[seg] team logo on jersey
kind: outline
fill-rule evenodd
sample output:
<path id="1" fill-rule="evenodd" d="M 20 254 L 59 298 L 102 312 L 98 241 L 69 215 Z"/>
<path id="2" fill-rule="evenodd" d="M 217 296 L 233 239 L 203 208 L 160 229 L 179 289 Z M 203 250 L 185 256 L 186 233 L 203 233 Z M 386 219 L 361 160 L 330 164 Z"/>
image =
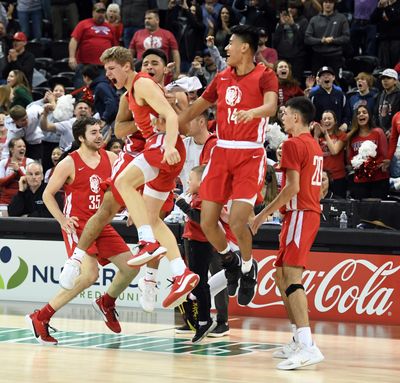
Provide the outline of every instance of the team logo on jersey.
<path id="1" fill-rule="evenodd" d="M 90 186 L 91 191 L 96 194 L 100 192 L 100 187 L 101 179 L 100 177 L 96 175 L 92 175 L 89 180 Z"/>
<path id="2" fill-rule="evenodd" d="M 242 97 L 242 93 L 239 87 L 235 86 L 231 86 L 227 88 L 225 98 L 226 104 L 230 106 L 234 106 L 239 103 L 240 103 Z"/>

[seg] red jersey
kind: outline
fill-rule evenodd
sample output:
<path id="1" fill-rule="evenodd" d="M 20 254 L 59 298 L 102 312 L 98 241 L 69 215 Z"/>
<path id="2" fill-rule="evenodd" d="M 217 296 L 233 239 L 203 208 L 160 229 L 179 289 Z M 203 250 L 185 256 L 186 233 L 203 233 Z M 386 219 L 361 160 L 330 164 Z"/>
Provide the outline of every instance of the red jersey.
<path id="1" fill-rule="evenodd" d="M 145 50 L 152 48 L 162 49 L 167 56 L 168 61 L 170 61 L 171 55 L 171 50 L 179 50 L 178 44 L 173 34 L 169 31 L 165 29 L 160 28 L 155 31 L 151 33 L 146 29 L 141 29 L 136 32 L 133 37 L 130 43 L 129 48 L 135 50 L 137 59 L 140 60 Z"/>
<path id="2" fill-rule="evenodd" d="M 182 237 L 185 238 L 202 242 L 209 242 L 202 230 L 200 224 L 190 219 L 186 215 L 185 220 L 184 231 Z M 193 194 L 191 200 L 190 205 L 192 209 L 201 210 L 201 204 L 202 202 L 198 194 Z"/>
<path id="3" fill-rule="evenodd" d="M 17 194 L 19 189 L 19 181 L 20 177 L 25 176 L 26 170 L 27 165 L 34 161 L 32 159 L 24 157 L 22 160 L 17 173 L 16 174 L 10 164 L 11 162 L 11 158 L 0 160 L 0 204 L 9 205 L 13 197 L 13 196 Z"/>
<path id="4" fill-rule="evenodd" d="M 291 137 L 283 143 L 282 150 L 282 154 L 281 167 L 283 171 L 282 189 L 285 185 L 286 181 L 286 173 L 288 169 L 297 171 L 300 176 L 300 190 L 286 205 L 286 211 L 301 210 L 311 210 L 320 213 L 320 190 L 322 181 L 323 161 L 323 154 L 319 145 L 310 133 L 303 133 L 296 137 Z"/>
<path id="5" fill-rule="evenodd" d="M 337 180 L 345 177 L 346 175 L 345 165 L 344 148 L 336 155 L 332 155 L 324 137 L 319 137 L 319 144 L 322 150 L 324 158 L 324 164 L 323 169 L 328 172 L 331 176 L 333 180 Z M 343 131 L 337 134 L 333 134 L 329 135 L 333 143 L 336 143 L 338 141 L 346 142 L 347 136 Z"/>
<path id="6" fill-rule="evenodd" d="M 134 86 L 136 81 L 141 78 L 148 78 L 154 81 L 152 77 L 146 73 L 141 72 L 136 74 L 132 84 L 132 91 L 128 93 L 129 108 L 133 114 L 136 126 L 141 133 L 144 138 L 146 139 L 150 137 L 154 134 L 159 132 L 157 128 L 154 124 L 159 115 L 151 106 L 147 105 L 138 105 L 135 99 L 134 94 Z"/>
<path id="7" fill-rule="evenodd" d="M 260 144 L 264 144 L 266 130 L 269 118 L 255 118 L 251 121 L 246 123 L 237 123 L 234 114 L 240 110 L 247 110 L 262 106 L 265 93 L 269 91 L 278 92 L 278 80 L 273 70 L 258 63 L 251 72 L 244 76 L 238 76 L 233 68 L 229 67 L 216 75 L 210 84 L 202 95 L 203 98 L 209 102 L 213 103 L 217 102 L 217 135 L 219 139 L 233 141 L 244 141 L 255 142 Z"/>
<path id="8" fill-rule="evenodd" d="M 397 112 L 393 117 L 392 121 L 391 136 L 390 134 L 389 147 L 387 157 L 388 159 L 392 159 L 396 150 L 397 145 L 400 134 L 400 112 Z"/>
<path id="9" fill-rule="evenodd" d="M 367 136 L 363 137 L 359 136 L 355 136 L 351 139 L 348 156 L 349 155 L 349 162 L 358 154 L 358 151 L 362 143 L 368 140 L 371 141 L 377 145 L 377 154 L 375 159 L 378 164 L 382 163 L 383 160 L 387 158 L 387 140 L 384 131 L 380 128 L 373 128 Z M 359 183 L 368 182 L 372 182 L 381 180 L 389 178 L 389 173 L 379 168 L 374 172 L 370 178 L 361 178 L 355 177 L 353 181 Z"/>
<path id="10" fill-rule="evenodd" d="M 76 54 L 77 63 L 102 65 L 100 58 L 101 55 L 106 49 L 119 44 L 115 37 L 113 28 L 106 22 L 99 25 L 94 22 L 93 18 L 80 21 L 76 26 L 71 35 L 71 36 L 77 40 L 78 46 Z"/>
<path id="11" fill-rule="evenodd" d="M 100 186 L 101 182 L 107 180 L 111 175 L 111 166 L 109 158 L 106 151 L 102 149 L 98 151 L 101 157 L 99 163 L 95 169 L 90 168 L 82 159 L 77 151 L 72 152 L 70 155 L 74 162 L 75 168 L 75 177 L 73 183 L 64 185 L 65 196 L 64 213 L 65 217 L 76 216 L 81 220 L 80 224 L 87 221 L 98 209 L 103 199 L 104 193 Z"/>
<path id="12" fill-rule="evenodd" d="M 203 146 L 203 148 L 200 154 L 199 163 L 200 165 L 204 165 L 208 163 L 209 162 L 212 150 L 215 146 L 217 142 L 217 138 L 215 134 L 211 134 L 207 139 Z"/>

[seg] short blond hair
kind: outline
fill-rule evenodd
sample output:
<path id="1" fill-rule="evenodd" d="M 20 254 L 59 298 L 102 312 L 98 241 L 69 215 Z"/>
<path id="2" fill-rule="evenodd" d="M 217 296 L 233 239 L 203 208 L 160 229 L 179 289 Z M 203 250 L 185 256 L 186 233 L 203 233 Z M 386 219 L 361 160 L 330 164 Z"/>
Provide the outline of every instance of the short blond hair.
<path id="1" fill-rule="evenodd" d="M 365 80 L 366 81 L 369 88 L 372 88 L 374 84 L 374 77 L 370 74 L 366 72 L 360 72 L 355 79 L 357 81 L 359 79 Z"/>
<path id="2" fill-rule="evenodd" d="M 100 60 L 103 64 L 107 63 L 111 61 L 115 61 L 117 63 L 122 66 L 123 65 L 130 62 L 132 70 L 134 68 L 133 59 L 132 55 L 129 49 L 120 46 L 116 46 L 107 49 L 103 52 L 100 58 Z"/>

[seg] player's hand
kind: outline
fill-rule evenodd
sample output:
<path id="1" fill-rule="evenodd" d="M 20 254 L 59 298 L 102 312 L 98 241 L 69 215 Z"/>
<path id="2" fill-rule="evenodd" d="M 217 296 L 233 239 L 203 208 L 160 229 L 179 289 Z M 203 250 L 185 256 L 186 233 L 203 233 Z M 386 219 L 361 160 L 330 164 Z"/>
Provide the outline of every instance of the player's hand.
<path id="1" fill-rule="evenodd" d="M 258 215 L 253 218 L 250 218 L 249 221 L 249 225 L 250 229 L 254 236 L 257 232 L 260 226 L 264 223 L 266 216 L 267 215 L 263 212 L 260 212 Z"/>
<path id="2" fill-rule="evenodd" d="M 206 39 L 206 43 L 207 47 L 212 48 L 214 45 L 214 36 L 207 36 Z"/>
<path id="3" fill-rule="evenodd" d="M 167 164 L 172 165 L 176 164 L 180 162 L 181 158 L 178 151 L 175 147 L 165 146 L 164 149 L 164 154 L 163 158 L 162 163 L 169 163 Z"/>
<path id="4" fill-rule="evenodd" d="M 133 225 L 134 223 L 132 218 L 129 214 L 126 222 L 126 226 L 129 227 Z"/>
<path id="5" fill-rule="evenodd" d="M 254 119 L 254 112 L 251 110 L 240 110 L 235 113 L 233 113 L 233 117 L 236 121 L 236 123 L 240 123 L 243 122 L 245 123 L 250 121 Z"/>
<path id="6" fill-rule="evenodd" d="M 79 220 L 80 219 L 75 216 L 71 216 L 73 217 L 64 217 L 64 218 L 60 223 L 61 228 L 68 234 L 71 234 L 76 232 L 76 228 L 79 227 L 79 223 L 78 222 Z"/>

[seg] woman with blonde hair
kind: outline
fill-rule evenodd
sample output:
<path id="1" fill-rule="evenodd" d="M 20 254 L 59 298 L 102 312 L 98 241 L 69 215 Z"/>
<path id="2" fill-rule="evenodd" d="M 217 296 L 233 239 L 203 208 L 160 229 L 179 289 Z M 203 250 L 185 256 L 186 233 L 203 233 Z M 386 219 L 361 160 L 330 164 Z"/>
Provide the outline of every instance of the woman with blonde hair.
<path id="1" fill-rule="evenodd" d="M 0 88 L 0 113 L 8 113 L 10 106 L 11 100 L 11 90 L 10 86 L 6 85 L 1 85 Z"/>
<path id="2" fill-rule="evenodd" d="M 22 107 L 26 108 L 33 100 L 29 83 L 24 73 L 20 70 L 14 69 L 9 72 L 7 79 L 7 84 L 11 87 L 12 91 L 11 96 L 11 101 L 10 108 L 16 105 L 24 106 Z"/>
<path id="3" fill-rule="evenodd" d="M 120 42 L 123 34 L 123 25 L 121 21 L 121 18 L 120 9 L 119 5 L 115 3 L 112 3 L 108 5 L 106 12 L 106 20 L 111 26 L 114 31 L 114 35 L 115 35 L 118 42 Z"/>

